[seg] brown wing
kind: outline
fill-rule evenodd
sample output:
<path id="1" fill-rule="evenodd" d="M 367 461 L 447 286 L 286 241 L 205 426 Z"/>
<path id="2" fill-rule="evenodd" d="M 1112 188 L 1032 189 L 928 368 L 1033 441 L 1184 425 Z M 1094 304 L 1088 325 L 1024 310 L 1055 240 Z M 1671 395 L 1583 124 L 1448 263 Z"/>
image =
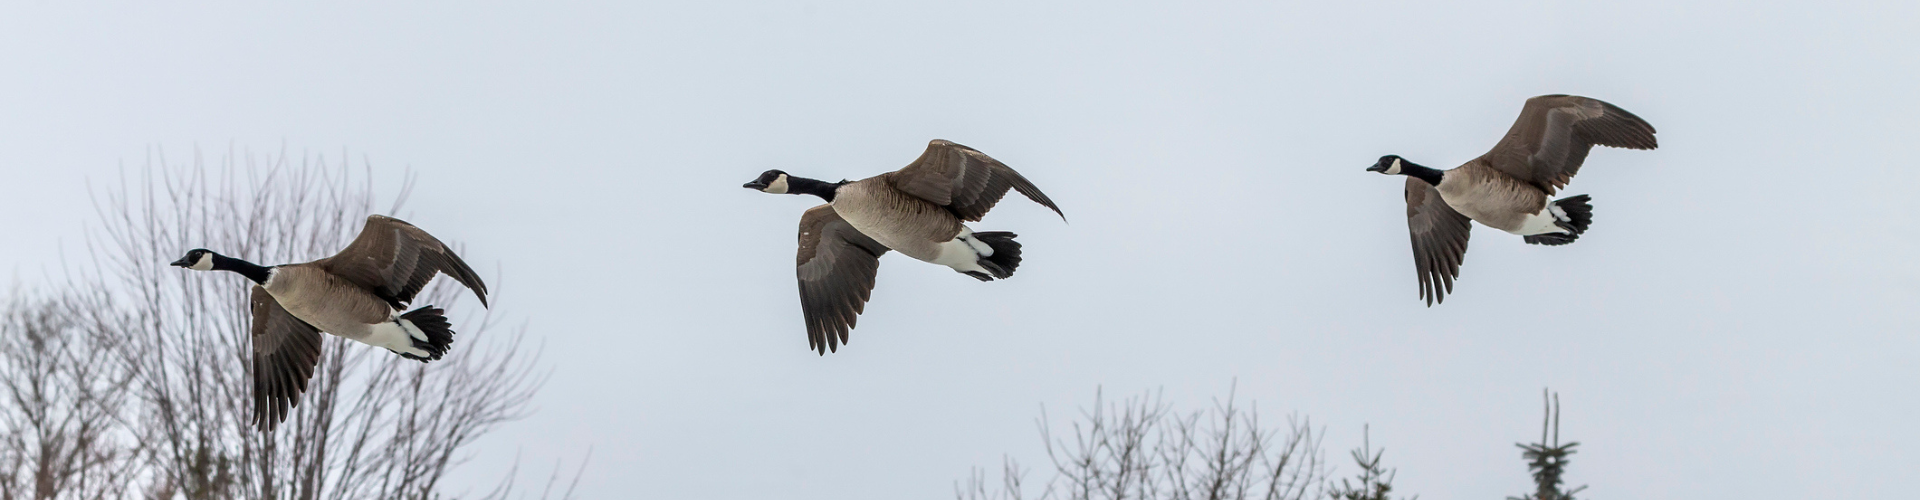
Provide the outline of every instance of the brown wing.
<path id="1" fill-rule="evenodd" d="M 404 221 L 380 215 L 370 215 L 363 230 L 350 245 L 334 256 L 314 262 L 323 269 L 353 283 L 370 289 L 398 309 L 411 301 L 437 273 L 445 273 L 474 292 L 482 304 L 486 306 L 486 286 L 467 264 L 441 242 L 426 232 Z"/>
<path id="2" fill-rule="evenodd" d="M 1654 128 L 1639 117 L 1603 101 L 1580 96 L 1548 95 L 1529 99 L 1509 132 L 1484 158 L 1496 169 L 1538 187 L 1550 195 L 1563 186 L 1577 173 L 1593 145 L 1600 145 L 1636 149 L 1653 149 L 1657 147 Z"/>
<path id="3" fill-rule="evenodd" d="M 256 285 L 252 289 L 251 305 L 253 314 L 252 325 L 254 404 L 253 421 L 262 431 L 270 431 L 285 420 L 291 408 L 296 407 L 307 386 L 321 352 L 321 336 L 319 330 L 287 312 L 263 287 Z"/>
<path id="4" fill-rule="evenodd" d="M 1405 190 L 1409 228 L 1413 252 L 1420 285 L 1421 298 L 1426 300 L 1428 306 L 1444 301 L 1444 295 L 1450 293 L 1453 280 L 1458 277 L 1470 236 L 1471 220 L 1451 208 L 1441 197 L 1439 191 L 1425 181 L 1409 176 Z"/>
<path id="5" fill-rule="evenodd" d="M 837 214 L 830 205 L 820 205 L 807 211 L 800 221 L 797 273 L 801 301 L 809 338 L 809 347 L 823 355 L 830 350 L 837 351 L 837 346 L 847 342 L 848 333 L 854 326 L 874 285 L 879 257 L 889 249 L 856 229 Z"/>
<path id="6" fill-rule="evenodd" d="M 905 168 L 885 175 L 896 188 L 920 198 L 947 208 L 963 221 L 978 221 L 1012 189 L 1065 217 L 1058 207 L 1041 191 L 1013 169 L 976 150 L 944 140 L 933 140 L 920 158 Z"/>

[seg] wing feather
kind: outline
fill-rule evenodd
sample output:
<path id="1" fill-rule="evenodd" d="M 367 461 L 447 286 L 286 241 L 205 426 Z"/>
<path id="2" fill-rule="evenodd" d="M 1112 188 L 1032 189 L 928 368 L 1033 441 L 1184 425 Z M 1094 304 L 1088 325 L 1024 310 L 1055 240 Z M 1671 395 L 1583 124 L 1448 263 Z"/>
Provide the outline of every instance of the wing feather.
<path id="1" fill-rule="evenodd" d="M 443 243 L 424 231 L 404 221 L 380 215 L 370 215 L 365 226 L 357 238 L 337 255 L 314 262 L 320 267 L 357 285 L 369 288 L 397 309 L 412 301 L 436 274 L 446 274 L 474 292 L 484 307 L 487 303 L 487 287 L 472 269 L 456 254 Z"/>
<path id="2" fill-rule="evenodd" d="M 896 188 L 920 198 L 947 208 L 963 221 L 978 221 L 1006 195 L 1011 189 L 1054 211 L 1064 219 L 1064 215 L 1054 202 L 1023 176 L 1004 164 L 974 149 L 944 140 L 933 140 L 920 158 L 905 168 L 885 175 Z"/>
<path id="3" fill-rule="evenodd" d="M 1508 133 L 1483 159 L 1500 171 L 1538 187 L 1550 195 L 1568 183 L 1579 170 L 1592 147 L 1598 145 L 1635 149 L 1654 149 L 1658 146 L 1654 128 L 1644 120 L 1614 105 L 1587 97 L 1564 95 L 1546 95 L 1529 99 Z"/>
<path id="4" fill-rule="evenodd" d="M 837 214 L 830 205 L 820 205 L 806 212 L 800 221 L 797 260 L 797 274 L 803 315 L 808 331 L 809 347 L 823 355 L 847 342 L 848 335 L 869 298 L 877 275 L 878 259 L 889 249 L 855 229 Z"/>
<path id="5" fill-rule="evenodd" d="M 1444 302 L 1444 296 L 1450 293 L 1454 279 L 1458 277 L 1470 236 L 1471 220 L 1453 209 L 1441 198 L 1439 191 L 1425 181 L 1409 176 L 1406 186 L 1407 217 L 1421 297 L 1430 306 L 1437 302 Z"/>
<path id="6" fill-rule="evenodd" d="M 264 431 L 271 431 L 287 418 L 291 408 L 296 407 L 313 373 L 321 351 L 321 337 L 318 329 L 287 312 L 264 288 L 257 285 L 252 288 L 251 306 L 253 315 L 252 327 L 254 398 L 253 423 Z"/>

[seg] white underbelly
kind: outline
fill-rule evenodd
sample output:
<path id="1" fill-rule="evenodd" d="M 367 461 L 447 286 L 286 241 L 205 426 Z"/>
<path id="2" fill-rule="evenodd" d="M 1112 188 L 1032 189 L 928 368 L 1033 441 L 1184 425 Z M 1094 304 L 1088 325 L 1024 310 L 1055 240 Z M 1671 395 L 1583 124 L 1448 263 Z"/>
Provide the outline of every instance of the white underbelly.
<path id="1" fill-rule="evenodd" d="M 1513 234 L 1525 236 L 1552 233 L 1570 233 L 1570 231 L 1560 227 L 1556 222 L 1566 220 L 1566 216 L 1558 207 L 1549 202 L 1540 212 L 1528 215 L 1517 229 L 1508 231 Z"/>
<path id="2" fill-rule="evenodd" d="M 369 334 L 366 338 L 358 340 L 369 345 L 385 348 L 398 353 L 406 353 L 421 357 L 430 357 L 431 353 L 414 346 L 414 338 L 426 342 L 427 336 L 407 320 L 395 320 L 376 325 L 370 325 Z"/>
<path id="3" fill-rule="evenodd" d="M 1457 212 L 1486 226 L 1502 230 L 1511 234 L 1524 236 L 1551 233 L 1569 233 L 1558 226 L 1555 221 L 1568 220 L 1563 212 L 1556 214 L 1560 209 L 1548 202 L 1537 213 L 1517 215 L 1518 220 L 1515 224 L 1516 215 L 1510 208 L 1503 210 L 1497 206 L 1487 206 L 1470 203 L 1456 203 L 1443 193 L 1442 199 Z"/>
<path id="4" fill-rule="evenodd" d="M 989 272 L 978 264 L 979 258 L 992 254 L 991 247 L 971 237 L 973 231 L 964 225 L 954 239 L 945 242 L 933 243 L 925 240 L 911 241 L 899 241 L 889 232 L 870 230 L 872 226 L 859 215 L 852 213 L 840 213 L 841 217 L 855 228 L 888 248 L 920 261 L 946 266 L 962 272 Z"/>
<path id="5" fill-rule="evenodd" d="M 332 315 L 298 302 L 290 303 L 283 301 L 282 305 L 289 313 L 325 333 L 345 338 L 373 346 L 423 357 L 430 356 L 428 352 L 415 347 L 410 337 L 426 340 L 426 336 L 415 327 L 404 321 L 391 320 L 377 324 L 366 324 L 350 320 L 339 320 Z M 390 311 L 390 318 L 397 318 L 398 311 Z M 281 300 L 277 295 L 275 300 Z"/>
<path id="6" fill-rule="evenodd" d="M 993 252 L 991 247 L 971 237 L 973 230 L 964 226 L 954 240 L 940 243 L 938 247 L 938 255 L 927 262 L 949 267 L 962 272 L 967 272 L 971 271 L 989 273 L 978 262 L 982 257 L 991 256 Z"/>

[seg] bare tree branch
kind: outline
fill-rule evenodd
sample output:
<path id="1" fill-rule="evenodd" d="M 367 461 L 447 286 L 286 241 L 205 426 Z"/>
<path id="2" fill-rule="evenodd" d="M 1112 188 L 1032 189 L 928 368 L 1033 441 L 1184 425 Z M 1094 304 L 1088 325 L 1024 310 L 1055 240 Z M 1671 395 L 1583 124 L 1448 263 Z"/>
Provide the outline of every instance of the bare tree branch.
<path id="1" fill-rule="evenodd" d="M 103 402 L 120 426 L 111 428 L 138 444 L 117 457 L 131 463 L 130 488 L 152 499 L 285 498 L 289 499 L 448 498 L 440 480 L 469 457 L 461 451 L 500 424 L 527 416 L 531 397 L 545 381 L 537 346 L 527 345 L 524 327 L 504 328 L 491 312 L 472 303 L 456 324 L 459 337 L 444 360 L 425 365 L 329 336 L 307 393 L 275 433 L 259 433 L 252 426 L 248 286 L 237 278 L 178 272 L 164 264 L 186 249 L 206 247 L 268 263 L 308 261 L 336 253 L 350 241 L 377 204 L 369 166 L 359 172 L 319 155 L 262 155 L 229 151 L 213 165 L 196 150 L 186 165 L 175 165 L 157 148 L 137 174 L 122 174 L 117 184 L 91 191 L 100 223 L 90 232 L 88 270 L 69 277 L 73 310 L 86 312 L 113 343 L 95 351 L 131 400 Z M 421 295 L 421 303 L 445 306 L 467 298 L 443 278 Z M 412 186 L 410 178 L 385 207 L 396 216 Z"/>
<path id="2" fill-rule="evenodd" d="M 1070 500 L 1251 500 L 1303 500 L 1322 496 L 1326 474 L 1319 436 L 1304 417 L 1289 417 L 1286 427 L 1276 429 L 1263 426 L 1255 409 L 1241 407 L 1234 393 L 1207 409 L 1180 414 L 1156 392 L 1109 403 L 1098 390 L 1093 405 L 1081 410 L 1069 436 L 1056 436 L 1043 407 L 1038 426 L 1054 472 L 1038 494 L 1043 499 L 1060 496 Z M 1023 484 L 1026 471 L 1009 458 L 1003 467 L 1001 484 L 991 488 L 983 471 L 975 469 L 964 484 L 956 484 L 956 498 L 963 500 L 1019 500 L 1027 495 Z"/>
<path id="3" fill-rule="evenodd" d="M 135 458 L 142 449 L 130 438 L 121 416 L 125 404 L 124 389 L 132 377 L 112 355 L 118 341 L 106 327 L 115 323 L 102 312 L 79 309 L 71 298 L 17 299 L 0 307 L 0 409 L 0 499 L 126 499 L 129 486 L 136 478 Z"/>

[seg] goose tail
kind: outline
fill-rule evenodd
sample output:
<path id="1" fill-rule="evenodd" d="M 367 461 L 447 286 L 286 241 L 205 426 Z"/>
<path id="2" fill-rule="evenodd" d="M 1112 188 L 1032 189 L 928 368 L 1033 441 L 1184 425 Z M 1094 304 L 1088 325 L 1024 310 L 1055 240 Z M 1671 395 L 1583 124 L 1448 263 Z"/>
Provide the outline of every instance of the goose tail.
<path id="1" fill-rule="evenodd" d="M 1589 195 L 1578 195 L 1557 200 L 1548 205 L 1548 209 L 1555 218 L 1555 225 L 1569 232 L 1566 233 L 1549 233 L 1523 237 L 1526 243 L 1554 246 L 1572 243 L 1589 228 L 1592 221 L 1592 207 Z"/>
<path id="2" fill-rule="evenodd" d="M 1015 241 L 1017 234 L 1010 232 L 974 232 L 971 237 L 989 246 L 993 251 L 992 255 L 979 258 L 978 264 L 989 271 L 993 278 L 1004 279 L 1012 276 L 1021 261 L 1021 244 Z"/>
<path id="3" fill-rule="evenodd" d="M 407 332 L 414 348 L 427 352 L 426 356 L 397 351 L 401 356 L 423 362 L 439 360 L 450 347 L 454 333 L 451 329 L 451 323 L 444 315 L 445 310 L 428 305 L 401 315 L 397 320 Z"/>

